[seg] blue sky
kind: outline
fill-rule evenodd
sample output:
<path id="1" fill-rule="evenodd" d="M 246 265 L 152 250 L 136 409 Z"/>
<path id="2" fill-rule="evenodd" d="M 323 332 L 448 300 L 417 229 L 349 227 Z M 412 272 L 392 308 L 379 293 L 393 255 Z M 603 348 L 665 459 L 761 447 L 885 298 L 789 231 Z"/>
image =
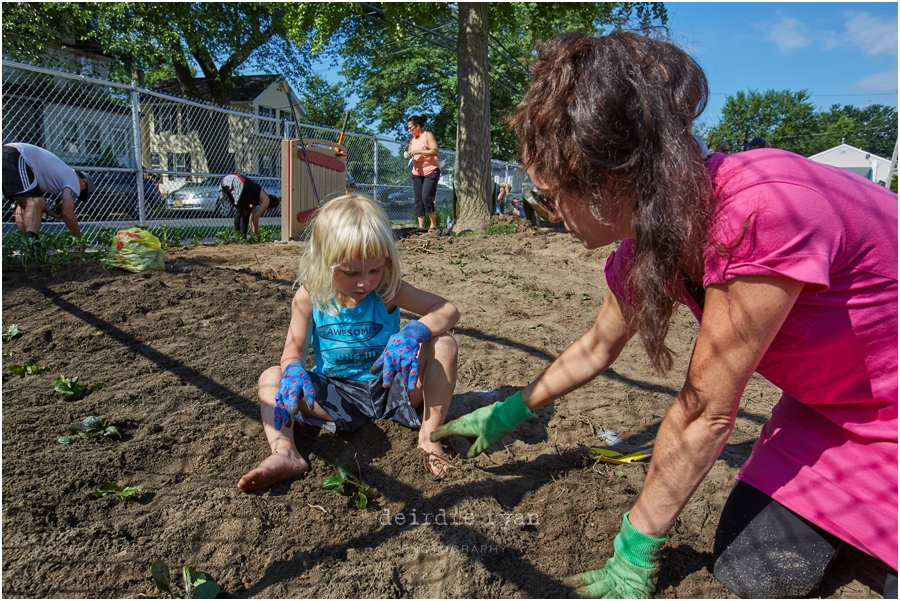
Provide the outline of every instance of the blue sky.
<path id="1" fill-rule="evenodd" d="M 834 104 L 847 104 L 863 107 L 874 103 L 897 106 L 898 70 L 898 4 L 894 2 L 788 2 L 666 2 L 671 40 L 695 57 L 706 72 L 710 87 L 709 104 L 700 120 L 710 126 L 718 122 L 726 97 L 739 91 L 808 90 L 817 109 L 823 110 Z M 314 68 L 331 81 L 341 80 L 335 71 L 320 63 Z"/>
<path id="2" fill-rule="evenodd" d="M 818 109 L 826 109 L 833 104 L 864 106 L 874 103 L 897 106 L 898 68 L 898 6 L 897 2 L 883 3 L 745 3 L 715 2 L 667 3 L 668 23 L 672 40 L 693 55 L 707 74 L 711 93 L 708 107 L 701 119 L 711 126 L 717 122 L 726 97 L 740 91 L 776 89 L 796 91 L 807 90 Z"/>

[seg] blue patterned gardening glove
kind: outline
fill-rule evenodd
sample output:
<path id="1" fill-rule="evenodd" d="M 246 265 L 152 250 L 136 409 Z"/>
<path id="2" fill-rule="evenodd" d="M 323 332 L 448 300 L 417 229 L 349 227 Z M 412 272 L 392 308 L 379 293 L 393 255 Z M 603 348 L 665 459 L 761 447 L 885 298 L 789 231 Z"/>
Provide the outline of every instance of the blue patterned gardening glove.
<path id="1" fill-rule="evenodd" d="M 407 325 L 390 338 L 382 354 L 369 371 L 374 374 L 383 369 L 383 384 L 385 388 L 389 387 L 395 374 L 399 373 L 410 391 L 414 389 L 419 378 L 419 365 L 417 355 L 422 343 L 431 339 L 432 334 L 429 328 L 416 320 L 411 320 Z"/>
<path id="2" fill-rule="evenodd" d="M 431 441 L 435 442 L 452 435 L 461 435 L 470 439 L 475 438 L 468 452 L 468 458 L 475 457 L 496 442 L 512 432 L 519 423 L 533 416 L 533 413 L 522 400 L 520 392 L 516 392 L 502 403 L 498 402 L 478 409 L 442 426 L 432 433 L 430 437 Z"/>
<path id="3" fill-rule="evenodd" d="M 305 399 L 308 408 L 312 410 L 315 400 L 315 391 L 309 375 L 303 365 L 299 362 L 293 362 L 284 369 L 280 384 L 279 390 L 275 398 L 276 402 L 274 424 L 277 429 L 291 424 L 292 415 L 300 415 L 299 401 L 301 393 Z M 302 421 L 302 417 L 298 418 Z"/>
<path id="4" fill-rule="evenodd" d="M 575 589 L 580 598 L 649 598 L 654 591 L 659 564 L 658 554 L 666 539 L 649 537 L 632 526 L 628 519 L 629 511 L 623 517 L 623 523 L 620 531 L 614 539 L 614 555 L 607 562 L 603 569 L 578 574 L 567 579 L 567 584 Z"/>

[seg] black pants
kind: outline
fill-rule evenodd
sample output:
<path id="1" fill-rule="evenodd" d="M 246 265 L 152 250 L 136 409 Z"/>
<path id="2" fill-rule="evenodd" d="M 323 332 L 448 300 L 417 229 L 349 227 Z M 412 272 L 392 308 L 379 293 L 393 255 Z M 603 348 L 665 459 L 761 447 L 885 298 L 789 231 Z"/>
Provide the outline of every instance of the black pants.
<path id="1" fill-rule="evenodd" d="M 254 208 L 249 206 L 245 207 L 239 206 L 235 208 L 234 227 L 244 239 L 246 238 L 251 215 Z"/>
<path id="2" fill-rule="evenodd" d="M 429 174 L 424 176 L 412 176 L 413 184 L 415 204 L 415 212 L 418 217 L 422 217 L 435 212 L 435 198 L 438 182 L 441 174 L 440 170 L 436 170 Z"/>
<path id="3" fill-rule="evenodd" d="M 826 568 L 843 541 L 793 512 L 750 485 L 739 481 L 732 490 L 726 502 L 716 531 L 713 554 L 715 577 L 741 598 L 778 598 L 805 597 L 821 582 Z M 889 572 L 885 585 L 885 598 L 897 598 L 897 575 Z"/>

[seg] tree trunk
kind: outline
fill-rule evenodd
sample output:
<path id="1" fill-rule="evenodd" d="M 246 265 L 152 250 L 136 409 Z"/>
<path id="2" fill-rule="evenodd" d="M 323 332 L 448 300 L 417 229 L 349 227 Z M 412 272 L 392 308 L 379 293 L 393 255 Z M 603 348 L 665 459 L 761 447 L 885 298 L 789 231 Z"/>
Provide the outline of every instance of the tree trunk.
<path id="1" fill-rule="evenodd" d="M 488 3 L 459 2 L 458 56 L 458 86 L 459 102 L 457 144 L 456 192 L 457 198 L 457 222 L 454 229 L 457 233 L 467 230 L 482 232 L 490 225 L 489 202 L 493 187 L 491 179 L 490 158 L 491 145 L 488 48 Z"/>

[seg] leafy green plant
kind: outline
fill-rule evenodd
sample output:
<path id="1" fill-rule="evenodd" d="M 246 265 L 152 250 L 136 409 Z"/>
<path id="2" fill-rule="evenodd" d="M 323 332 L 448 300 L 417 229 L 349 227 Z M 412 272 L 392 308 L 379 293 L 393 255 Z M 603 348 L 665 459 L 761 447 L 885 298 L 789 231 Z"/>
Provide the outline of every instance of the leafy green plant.
<path id="1" fill-rule="evenodd" d="M 21 377 L 36 375 L 50 371 L 50 368 L 41 368 L 38 362 L 33 363 L 26 361 L 21 365 L 12 364 L 8 366 L 8 370 L 12 373 Z"/>
<path id="2" fill-rule="evenodd" d="M 344 496 L 348 496 L 353 503 L 360 509 L 365 509 L 370 499 L 373 499 L 379 496 L 378 491 L 372 487 L 364 483 L 361 478 L 353 475 L 346 466 L 337 465 L 338 473 L 329 476 L 324 479 L 322 485 L 323 489 L 330 490 L 338 495 Z"/>
<path id="3" fill-rule="evenodd" d="M 223 227 L 215 229 L 214 236 L 216 245 L 223 245 L 228 243 L 232 241 L 234 232 L 233 228 Z"/>
<path id="4" fill-rule="evenodd" d="M 68 400 L 77 400 L 83 397 L 86 392 L 90 392 L 101 389 L 104 385 L 103 383 L 96 383 L 87 388 L 82 384 L 78 382 L 78 377 L 67 377 L 61 374 L 59 378 L 52 381 L 56 395 Z"/>
<path id="5" fill-rule="evenodd" d="M 220 586 L 211 578 L 202 572 L 198 572 L 194 566 L 187 565 L 182 568 L 182 574 L 187 599 L 213 599 L 221 592 Z M 172 589 L 168 565 L 162 559 L 155 559 L 151 566 L 151 574 L 158 589 L 169 594 L 171 598 L 180 598 L 176 591 Z"/>
<path id="6" fill-rule="evenodd" d="M 93 416 L 89 416 L 80 422 L 76 422 L 68 427 L 68 435 L 58 438 L 58 442 L 64 444 L 70 444 L 77 441 L 100 437 L 101 438 L 122 437 L 118 427 L 106 423 L 105 419 Z"/>
<path id="7" fill-rule="evenodd" d="M 21 335 L 18 325 L 19 324 L 13 323 L 3 335 L 3 339 L 6 341 L 9 341 Z"/>
<path id="8" fill-rule="evenodd" d="M 109 480 L 93 490 L 94 495 L 99 498 L 111 494 L 115 494 L 121 501 L 125 502 L 135 494 L 143 490 L 143 486 L 128 486 L 116 484 Z"/>
<path id="9" fill-rule="evenodd" d="M 517 233 L 518 229 L 516 224 L 510 223 L 505 224 L 500 224 L 494 225 L 487 227 L 485 231 L 485 235 L 509 234 L 513 234 Z"/>

